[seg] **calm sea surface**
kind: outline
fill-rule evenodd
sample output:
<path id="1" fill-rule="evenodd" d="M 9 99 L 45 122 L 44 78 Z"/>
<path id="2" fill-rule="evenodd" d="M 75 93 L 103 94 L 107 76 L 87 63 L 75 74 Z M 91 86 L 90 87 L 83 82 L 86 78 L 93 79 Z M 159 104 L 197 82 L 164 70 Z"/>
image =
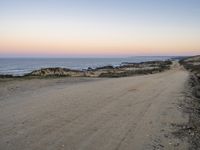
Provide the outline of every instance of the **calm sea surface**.
<path id="1" fill-rule="evenodd" d="M 120 58 L 0 58 L 0 74 L 4 74 L 21 75 L 31 72 L 31 71 L 43 68 L 50 67 L 60 67 L 73 69 L 77 69 L 81 70 L 82 69 L 86 69 L 89 67 L 94 68 L 102 66 L 109 65 L 117 66 L 121 64 L 123 62 L 140 62 L 156 60 L 166 60 L 171 58 L 173 57 L 165 56 L 147 56 L 143 57 L 139 56 L 141 57 Z"/>

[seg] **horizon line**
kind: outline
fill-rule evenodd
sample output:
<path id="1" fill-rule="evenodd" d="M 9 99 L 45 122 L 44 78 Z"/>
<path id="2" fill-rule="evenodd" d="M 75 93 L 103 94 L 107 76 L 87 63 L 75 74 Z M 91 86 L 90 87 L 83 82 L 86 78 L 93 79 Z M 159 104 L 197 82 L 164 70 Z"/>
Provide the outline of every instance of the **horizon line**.
<path id="1" fill-rule="evenodd" d="M 6 57 L 1 57 L 0 55 L 0 59 L 58 59 L 56 58 L 61 59 L 70 58 L 85 59 L 83 58 L 87 59 L 89 58 L 94 59 L 109 58 L 107 59 L 112 58 L 126 58 L 139 57 L 185 57 L 198 56 L 196 55 L 136 55 L 132 56 L 127 56 L 117 57 L 113 56 L 113 57 L 112 56 L 106 57 L 108 56 L 102 57 L 104 56 L 99 57 L 95 56 L 77 57 L 76 56 L 68 57 L 63 57 L 57 56 L 53 57 L 43 56 L 42 57 L 38 56 L 32 56 L 34 57 L 26 56 L 13 56 L 15 57 L 10 56 Z"/>

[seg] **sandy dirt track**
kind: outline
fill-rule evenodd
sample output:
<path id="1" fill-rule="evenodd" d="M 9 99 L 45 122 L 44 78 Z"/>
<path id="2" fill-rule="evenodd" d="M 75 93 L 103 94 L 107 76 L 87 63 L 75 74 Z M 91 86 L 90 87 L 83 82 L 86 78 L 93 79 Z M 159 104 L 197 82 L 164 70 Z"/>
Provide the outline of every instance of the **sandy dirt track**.
<path id="1" fill-rule="evenodd" d="M 53 82 L 49 80 L 35 80 L 15 81 L 1 82 L 0 87 L 0 150 L 58 150 L 62 149 L 69 150 L 131 150 L 178 149 L 183 150 L 188 148 L 187 140 L 181 140 L 175 137 L 170 133 L 174 131 L 173 124 L 180 124 L 188 121 L 188 116 L 183 114 L 177 105 L 183 98 L 184 85 L 188 78 L 188 73 L 180 68 L 176 63 L 171 70 L 159 74 L 131 77 L 108 79 L 96 79 L 90 82 L 66 82 L 62 83 L 63 80 L 58 80 L 61 82 Z"/>

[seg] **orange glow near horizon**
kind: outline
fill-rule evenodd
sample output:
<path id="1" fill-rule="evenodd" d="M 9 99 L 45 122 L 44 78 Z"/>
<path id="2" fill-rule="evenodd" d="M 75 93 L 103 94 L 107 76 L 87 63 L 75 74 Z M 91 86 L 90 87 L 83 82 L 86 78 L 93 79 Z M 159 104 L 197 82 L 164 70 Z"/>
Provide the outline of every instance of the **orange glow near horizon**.
<path id="1" fill-rule="evenodd" d="M 19 2 L 11 0 L 11 2 L 5 1 L 0 6 L 0 57 L 7 56 L 33 56 L 37 55 L 48 56 L 108 56 L 119 56 L 146 55 L 193 55 L 200 54 L 200 25 L 198 9 L 199 5 L 195 3 L 188 2 L 184 2 L 183 7 L 171 0 L 171 3 L 167 2 L 162 3 L 154 1 L 150 5 L 149 0 L 145 3 L 137 1 L 128 1 L 125 3 L 122 1 L 90 1 L 82 3 L 82 1 L 65 1 L 61 0 L 48 2 L 46 1 L 27 1 L 23 0 Z M 187 6 L 189 11 L 184 11 Z"/>
<path id="2" fill-rule="evenodd" d="M 48 41 L 47 40 L 33 39 L 22 39 L 18 38 L 18 39 L 5 38 L 1 39 L 0 48 L 0 53 L 5 54 L 12 54 L 33 55 L 37 54 L 37 55 L 41 54 L 45 55 L 46 54 L 54 56 L 55 55 L 66 55 L 64 56 L 71 55 L 92 55 L 96 56 L 101 55 L 106 55 L 110 56 L 114 55 L 120 56 L 120 55 L 124 56 L 139 55 L 175 55 L 194 54 L 198 54 L 198 48 L 200 45 L 196 43 L 189 43 L 185 41 L 176 42 L 170 41 L 170 44 L 166 43 L 162 41 L 139 41 L 133 42 L 135 41 L 121 40 L 98 40 L 70 40 L 54 40 L 52 39 Z"/>

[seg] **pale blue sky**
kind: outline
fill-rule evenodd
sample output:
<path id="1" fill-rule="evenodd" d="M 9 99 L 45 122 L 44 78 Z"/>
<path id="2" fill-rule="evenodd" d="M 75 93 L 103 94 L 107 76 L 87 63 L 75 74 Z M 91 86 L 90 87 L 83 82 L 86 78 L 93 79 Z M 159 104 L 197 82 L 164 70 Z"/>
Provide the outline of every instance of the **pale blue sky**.
<path id="1" fill-rule="evenodd" d="M 4 18 L 17 18 L 30 17 L 30 19 L 36 17 L 43 17 L 52 18 L 56 17 L 65 18 L 65 17 L 80 18 L 84 19 L 84 18 L 97 20 L 99 19 L 103 21 L 128 21 L 133 22 L 138 20 L 143 22 L 156 21 L 163 21 L 163 23 L 174 24 L 179 24 L 184 23 L 196 26 L 200 24 L 200 0 L 100 0 L 63 0 L 0 0 L 0 16 Z"/>
<path id="2" fill-rule="evenodd" d="M 92 51 L 84 51 L 87 47 L 78 43 L 84 43 L 89 44 L 91 40 L 93 45 L 98 45 L 89 48 L 95 50 L 94 55 L 101 54 L 97 52 L 100 51 L 103 40 L 111 41 L 109 42 L 112 44 L 106 43 L 107 47 L 103 47 L 104 51 L 110 50 L 109 56 L 110 54 L 115 53 L 113 44 L 121 42 L 122 46 L 127 45 L 127 54 L 133 54 L 137 55 L 141 54 L 167 54 L 167 51 L 178 51 L 174 54 L 189 54 L 191 50 L 198 54 L 200 48 L 198 42 L 200 39 L 200 0 L 70 0 L 0 0 L 0 39 L 5 39 L 10 37 L 11 43 L 17 39 L 33 40 L 39 38 L 44 39 L 48 39 L 50 44 L 54 36 L 58 38 L 55 40 L 62 41 L 72 39 L 71 43 L 76 40 L 80 47 L 76 48 L 72 45 L 66 45 L 61 48 L 63 48 L 62 53 L 65 52 L 71 54 L 71 49 L 76 49 L 78 54 L 86 53 L 87 54 Z M 16 48 L 5 46 L 7 43 L 2 46 L 0 44 L 0 53 L 8 55 L 13 52 L 9 49 L 15 49 L 13 53 L 21 53 L 20 48 L 22 47 L 22 43 L 18 45 L 16 41 Z M 48 42 L 43 42 L 41 48 L 47 46 Z M 102 41 L 102 43 L 94 43 L 93 38 L 97 41 Z M 163 45 L 156 45 L 156 40 Z M 146 47 L 141 44 L 143 40 Z M 78 51 L 82 45 L 83 50 Z M 177 40 L 177 50 L 176 48 L 176 44 L 175 40 Z M 148 45 L 150 50 L 145 53 L 145 50 L 148 51 Z M 32 48 L 33 51 L 39 48 Z M 184 45 L 181 47 L 181 41 Z M 30 55 L 34 54 L 29 51 Z M 45 49 L 44 54 L 48 51 Z M 149 39 L 152 43 L 148 43 Z M 4 51 L 7 47 L 8 51 Z M 39 42 L 37 40 L 34 44 Z"/>

